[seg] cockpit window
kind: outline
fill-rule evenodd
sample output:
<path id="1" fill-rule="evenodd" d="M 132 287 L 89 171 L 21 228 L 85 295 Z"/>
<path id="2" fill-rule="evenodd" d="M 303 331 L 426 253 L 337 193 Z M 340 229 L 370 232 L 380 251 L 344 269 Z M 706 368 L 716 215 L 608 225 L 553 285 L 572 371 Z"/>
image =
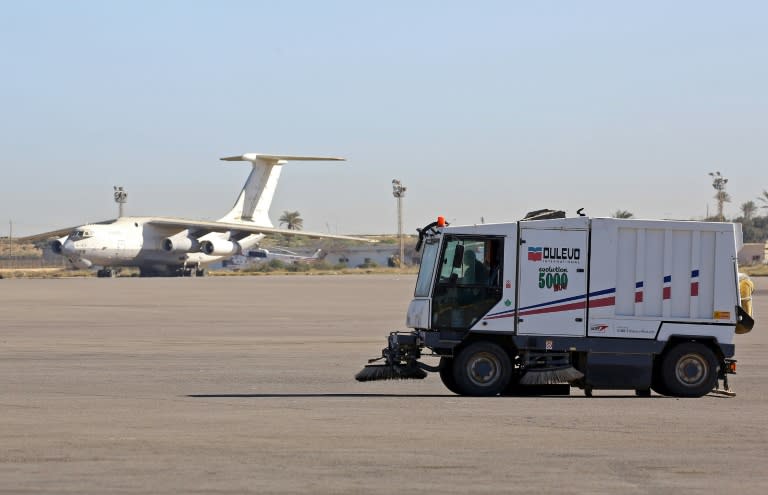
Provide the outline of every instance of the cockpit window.
<path id="1" fill-rule="evenodd" d="M 89 230 L 75 230 L 69 235 L 69 239 L 73 241 L 88 238 L 93 236 L 93 232 Z"/>

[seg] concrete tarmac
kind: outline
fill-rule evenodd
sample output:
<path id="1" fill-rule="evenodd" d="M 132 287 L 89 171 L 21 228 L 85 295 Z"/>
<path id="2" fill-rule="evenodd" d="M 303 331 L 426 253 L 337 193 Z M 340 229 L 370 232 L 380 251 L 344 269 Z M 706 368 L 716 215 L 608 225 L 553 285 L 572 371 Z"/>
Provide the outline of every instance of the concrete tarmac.
<path id="1" fill-rule="evenodd" d="M 755 302 L 758 325 L 750 334 L 736 336 L 739 374 L 731 378 L 735 399 L 710 395 L 699 399 L 639 398 L 626 391 L 597 391 L 590 399 L 574 388 L 570 397 L 516 398 L 470 398 L 451 395 L 434 374 L 423 380 L 358 383 L 352 378 L 368 359 L 379 355 L 388 331 L 404 329 L 405 312 L 413 290 L 414 276 L 294 276 L 184 279 L 114 279 L 0 280 L 0 493 L 369 493 L 556 493 L 561 494 L 768 493 L 768 430 L 765 425 L 768 399 L 768 280 L 758 279 Z"/>

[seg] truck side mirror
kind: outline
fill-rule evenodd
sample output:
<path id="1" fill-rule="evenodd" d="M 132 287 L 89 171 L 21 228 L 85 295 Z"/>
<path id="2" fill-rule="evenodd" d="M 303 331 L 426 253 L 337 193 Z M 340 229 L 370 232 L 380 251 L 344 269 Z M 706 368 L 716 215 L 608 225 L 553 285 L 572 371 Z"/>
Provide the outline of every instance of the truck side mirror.
<path id="1" fill-rule="evenodd" d="M 453 268 L 460 268 L 463 263 L 464 249 L 464 245 L 457 245 L 455 250 L 454 255 L 452 262 Z"/>

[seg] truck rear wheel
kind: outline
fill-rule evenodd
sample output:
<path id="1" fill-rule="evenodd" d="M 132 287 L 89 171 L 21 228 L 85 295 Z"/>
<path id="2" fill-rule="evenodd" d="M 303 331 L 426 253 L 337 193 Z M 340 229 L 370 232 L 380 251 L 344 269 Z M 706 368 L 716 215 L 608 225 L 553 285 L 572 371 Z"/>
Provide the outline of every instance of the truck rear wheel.
<path id="1" fill-rule="evenodd" d="M 476 342 L 461 350 L 455 359 L 453 367 L 453 376 L 456 387 L 456 392 L 462 395 L 481 396 L 491 396 L 499 394 L 509 385 L 512 374 L 512 365 L 508 353 L 500 346 L 491 342 Z"/>
<path id="2" fill-rule="evenodd" d="M 442 382 L 448 390 L 456 394 L 460 394 L 456 385 L 454 377 L 454 359 L 447 357 L 441 357 L 439 365 L 439 375 Z"/>
<path id="3" fill-rule="evenodd" d="M 663 375 L 662 374 L 663 356 L 658 356 L 655 360 L 653 367 L 652 374 L 651 389 L 657 393 L 661 395 L 670 395 L 670 392 L 666 389 Z"/>
<path id="4" fill-rule="evenodd" d="M 661 367 L 661 378 L 664 388 L 668 395 L 680 397 L 700 397 L 710 392 L 716 385 L 719 372 L 719 366 L 718 361 L 712 350 L 703 344 L 695 342 L 685 342 L 678 345 L 669 350 L 663 359 Z"/>

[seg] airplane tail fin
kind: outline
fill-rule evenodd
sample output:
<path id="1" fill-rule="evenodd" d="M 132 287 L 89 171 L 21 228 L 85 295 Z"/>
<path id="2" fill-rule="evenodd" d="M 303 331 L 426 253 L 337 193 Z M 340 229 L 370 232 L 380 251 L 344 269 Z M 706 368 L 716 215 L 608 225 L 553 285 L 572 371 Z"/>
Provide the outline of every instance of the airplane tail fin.
<path id="1" fill-rule="evenodd" d="M 220 221 L 239 222 L 251 222 L 264 227 L 269 227 L 273 226 L 268 214 L 283 164 L 289 161 L 344 161 L 345 158 L 306 156 L 275 155 L 252 153 L 242 155 L 220 158 L 224 161 L 250 161 L 253 167 L 233 207 Z"/>

